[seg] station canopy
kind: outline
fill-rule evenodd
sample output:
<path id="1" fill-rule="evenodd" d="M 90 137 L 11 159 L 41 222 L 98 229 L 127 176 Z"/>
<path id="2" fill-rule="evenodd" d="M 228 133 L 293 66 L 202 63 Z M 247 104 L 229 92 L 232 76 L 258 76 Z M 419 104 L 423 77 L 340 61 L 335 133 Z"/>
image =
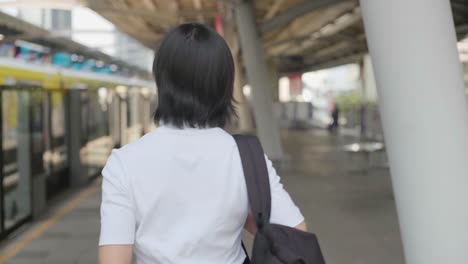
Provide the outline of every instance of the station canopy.
<path id="1" fill-rule="evenodd" d="M 54 33 L 32 24 L 2 12 L 0 12 L 0 33 L 2 37 L 1 41 L 4 42 L 20 40 L 25 40 L 29 42 L 41 45 L 55 51 L 60 51 L 79 54 L 93 59 L 102 61 L 109 64 L 114 64 L 120 67 L 125 68 L 141 76 L 148 76 L 147 70 L 141 68 L 130 64 L 97 50 L 91 49 L 84 45 L 74 41 L 67 37 L 55 35 Z"/>
<path id="2" fill-rule="evenodd" d="M 268 60 L 273 62 L 279 72 L 302 72 L 320 69 L 357 61 L 367 52 L 366 36 L 364 31 L 360 7 L 358 0 L 254 0 L 256 19 Z M 212 25 L 216 16 L 220 16 L 225 20 L 231 17 L 227 14 L 232 6 L 243 0 L 176 0 L 172 1 L 162 0 L 84 0 L 84 4 L 115 24 L 118 29 L 143 43 L 147 47 L 155 49 L 166 32 L 179 23 L 196 21 Z M 464 37 L 468 32 L 468 0 L 451 0 L 453 15 L 458 38 Z"/>

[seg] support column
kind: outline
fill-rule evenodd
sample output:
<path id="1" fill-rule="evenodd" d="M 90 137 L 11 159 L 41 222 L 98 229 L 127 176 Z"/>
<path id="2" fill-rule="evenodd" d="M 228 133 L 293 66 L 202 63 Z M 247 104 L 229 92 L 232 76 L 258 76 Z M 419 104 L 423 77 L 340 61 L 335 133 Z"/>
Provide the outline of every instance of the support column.
<path id="1" fill-rule="evenodd" d="M 244 75 L 241 71 L 241 69 L 239 61 L 238 56 L 233 54 L 235 56 L 234 60 L 236 71 L 235 76 L 233 96 L 237 103 L 238 126 L 239 132 L 247 132 L 252 131 L 253 127 L 249 104 L 243 93 L 243 81 Z"/>
<path id="2" fill-rule="evenodd" d="M 277 66 L 275 62 L 273 61 L 269 61 L 267 62 L 268 68 L 268 74 L 271 81 L 271 86 L 272 84 L 270 91 L 271 89 L 272 99 L 274 103 L 280 102 L 279 101 L 279 74 L 277 70 Z"/>
<path id="3" fill-rule="evenodd" d="M 265 151 L 271 159 L 280 159 L 283 154 L 280 140 L 279 129 L 277 122 L 273 115 L 272 92 L 271 92 L 273 85 L 268 73 L 268 68 L 266 62 L 263 48 L 258 33 L 253 4 L 251 0 L 244 0 L 236 5 L 236 18 L 242 50 L 243 58 L 246 68 L 248 81 L 252 88 L 252 107 L 254 111 L 257 133 L 261 141 Z"/>
<path id="4" fill-rule="evenodd" d="M 376 102 L 378 97 L 377 98 L 377 93 L 375 79 L 371 59 L 369 55 L 364 55 L 363 62 L 363 68 L 362 66 L 363 74 L 363 82 L 362 84 L 365 91 L 364 94 L 364 100 L 367 102 Z"/>
<path id="5" fill-rule="evenodd" d="M 384 130 L 388 152 L 394 189 L 407 264 L 437 264 L 442 263 L 461 264 L 468 263 L 468 112 L 461 69 L 456 48 L 456 38 L 449 0 L 360 0 L 369 47 L 375 72 Z"/>
<path id="6" fill-rule="evenodd" d="M 237 133 L 243 133 L 252 131 L 253 127 L 249 104 L 242 91 L 244 78 L 240 60 L 239 49 L 239 39 L 236 30 L 235 19 L 233 10 L 229 8 L 224 8 L 223 3 L 218 1 L 218 7 L 222 7 L 220 12 L 223 18 L 223 23 L 224 37 L 231 50 L 235 67 L 235 78 L 234 83 L 233 96 L 237 104 L 236 103 L 237 122 L 231 124 L 236 126 L 232 129 Z"/>

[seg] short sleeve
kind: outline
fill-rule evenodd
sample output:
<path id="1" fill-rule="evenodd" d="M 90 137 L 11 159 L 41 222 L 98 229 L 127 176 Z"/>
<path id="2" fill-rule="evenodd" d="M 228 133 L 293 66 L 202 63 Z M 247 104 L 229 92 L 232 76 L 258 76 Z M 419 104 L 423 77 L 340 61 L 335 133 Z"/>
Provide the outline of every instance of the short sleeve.
<path id="1" fill-rule="evenodd" d="M 136 224 L 134 212 L 134 208 L 132 196 L 130 190 L 123 166 L 118 156 L 118 152 L 114 150 L 108 160 L 102 172 L 103 179 L 102 186 L 101 219 L 101 225 L 99 245 L 111 245 L 134 244 Z"/>
<path id="2" fill-rule="evenodd" d="M 304 221 L 304 218 L 298 207 L 296 206 L 290 196 L 284 188 L 280 180 L 281 180 L 273 166 L 271 161 L 265 156 L 266 160 L 270 183 L 271 193 L 271 211 L 270 222 L 287 226 L 294 227 L 298 225 Z"/>

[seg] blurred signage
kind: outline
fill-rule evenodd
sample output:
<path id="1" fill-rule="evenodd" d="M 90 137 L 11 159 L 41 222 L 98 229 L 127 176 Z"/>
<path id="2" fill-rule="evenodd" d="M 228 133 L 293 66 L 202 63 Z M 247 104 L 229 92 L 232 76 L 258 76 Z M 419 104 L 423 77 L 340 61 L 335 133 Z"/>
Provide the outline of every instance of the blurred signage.
<path id="1" fill-rule="evenodd" d="M 216 32 L 220 35 L 224 37 L 224 29 L 222 24 L 222 20 L 221 16 L 217 13 L 214 17 L 214 25 Z"/>
<path id="2" fill-rule="evenodd" d="M 55 65 L 63 67 L 69 67 L 71 63 L 71 58 L 70 54 L 61 52 L 57 52 L 59 53 L 55 53 L 52 58 L 52 63 Z"/>
<path id="3" fill-rule="evenodd" d="M 302 75 L 303 74 L 299 73 L 288 74 L 289 84 L 289 90 L 291 95 L 298 95 L 302 93 Z"/>

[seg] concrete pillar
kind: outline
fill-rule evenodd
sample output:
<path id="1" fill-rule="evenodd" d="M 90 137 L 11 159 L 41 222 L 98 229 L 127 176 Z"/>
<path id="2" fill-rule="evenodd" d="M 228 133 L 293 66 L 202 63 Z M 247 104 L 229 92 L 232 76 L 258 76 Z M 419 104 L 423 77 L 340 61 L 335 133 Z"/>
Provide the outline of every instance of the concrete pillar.
<path id="1" fill-rule="evenodd" d="M 236 71 L 235 76 L 234 89 L 233 96 L 237 103 L 236 107 L 238 119 L 238 130 L 241 132 L 247 132 L 253 129 L 252 117 L 251 119 L 250 108 L 248 102 L 243 93 L 243 80 L 244 78 L 241 66 L 240 65 L 237 56 L 235 56 L 234 60 Z"/>
<path id="2" fill-rule="evenodd" d="M 234 133 L 239 133 L 252 131 L 253 127 L 252 120 L 250 113 L 250 107 L 243 93 L 243 89 L 244 75 L 242 67 L 241 67 L 239 51 L 239 40 L 236 28 L 234 14 L 230 8 L 221 8 L 223 20 L 223 25 L 224 37 L 231 50 L 235 66 L 235 76 L 233 94 L 235 101 L 237 102 L 236 107 L 237 120 L 231 123 L 230 125 Z M 218 2 L 218 7 L 222 6 L 223 2 Z"/>
<path id="3" fill-rule="evenodd" d="M 269 75 L 262 44 L 258 34 L 258 30 L 255 18 L 254 8 L 252 1 L 240 1 L 236 6 L 236 17 L 243 57 L 247 72 L 248 81 L 252 88 L 252 107 L 254 112 L 257 129 L 257 133 L 268 156 L 273 159 L 280 159 L 283 155 L 278 126 L 277 121 L 274 117 L 273 112 L 272 94 L 270 89 L 274 86 Z"/>
<path id="4" fill-rule="evenodd" d="M 378 98 L 377 95 L 377 91 L 373 69 L 371 59 L 369 55 L 364 55 L 363 62 L 363 87 L 364 91 L 363 95 L 365 102 L 376 102 Z"/>
<path id="5" fill-rule="evenodd" d="M 268 71 L 269 77 L 271 81 L 271 88 L 272 98 L 273 102 L 279 102 L 279 74 L 277 70 L 277 66 L 275 62 L 274 61 L 270 61 L 268 62 L 267 63 L 268 67 Z"/>
<path id="6" fill-rule="evenodd" d="M 437 264 L 441 263 L 460 264 L 468 264 L 468 114 L 461 69 L 456 48 L 456 38 L 449 0 L 360 0 L 370 53 L 374 67 L 394 190 L 407 264 Z"/>

